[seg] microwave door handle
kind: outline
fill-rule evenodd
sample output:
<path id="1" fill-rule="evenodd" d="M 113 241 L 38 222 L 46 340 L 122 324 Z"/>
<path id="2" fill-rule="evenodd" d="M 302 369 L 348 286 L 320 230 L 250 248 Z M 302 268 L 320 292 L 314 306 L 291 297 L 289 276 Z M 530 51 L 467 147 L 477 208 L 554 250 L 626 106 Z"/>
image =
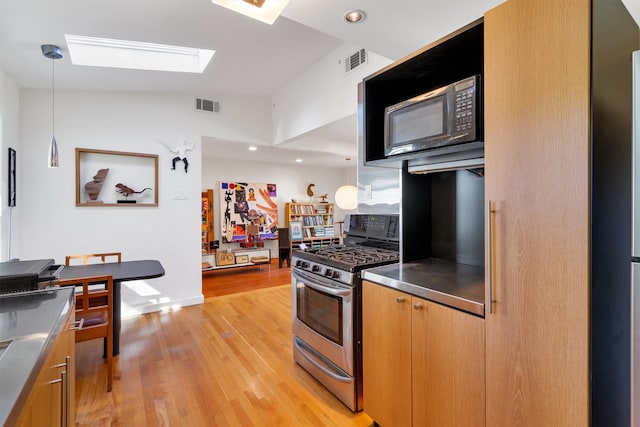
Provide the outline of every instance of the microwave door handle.
<path id="1" fill-rule="evenodd" d="M 293 270 L 292 275 L 303 282 L 307 286 L 316 290 L 335 296 L 342 297 L 346 297 L 352 295 L 352 288 L 346 288 L 338 289 L 331 285 L 331 281 L 320 277 L 314 277 L 299 271 Z M 323 287 L 322 283 L 327 284 Z"/>

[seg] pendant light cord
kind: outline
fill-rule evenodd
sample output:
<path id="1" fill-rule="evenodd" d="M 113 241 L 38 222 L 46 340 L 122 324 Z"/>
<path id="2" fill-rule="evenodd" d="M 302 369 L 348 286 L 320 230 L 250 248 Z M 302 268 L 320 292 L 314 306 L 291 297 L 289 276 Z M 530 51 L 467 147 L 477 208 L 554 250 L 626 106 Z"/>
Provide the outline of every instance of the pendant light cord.
<path id="1" fill-rule="evenodd" d="M 55 136 L 55 90 L 54 86 L 55 70 L 55 58 L 52 58 L 52 80 L 51 78 L 52 84 L 52 136 Z"/>

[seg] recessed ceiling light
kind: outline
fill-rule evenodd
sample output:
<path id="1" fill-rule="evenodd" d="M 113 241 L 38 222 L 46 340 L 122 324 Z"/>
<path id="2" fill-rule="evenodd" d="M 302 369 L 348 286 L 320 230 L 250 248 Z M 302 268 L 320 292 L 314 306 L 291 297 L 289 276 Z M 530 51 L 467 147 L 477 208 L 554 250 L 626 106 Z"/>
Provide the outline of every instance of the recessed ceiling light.
<path id="1" fill-rule="evenodd" d="M 361 22 L 366 18 L 366 14 L 361 10 L 354 10 L 347 12 L 344 16 L 344 20 L 349 23 L 357 23 Z"/>
<path id="2" fill-rule="evenodd" d="M 257 147 L 255 146 L 250 146 L 248 147 L 249 151 L 256 151 L 257 149 Z"/>
<path id="3" fill-rule="evenodd" d="M 209 63 L 216 51 L 210 50 L 132 41 L 69 35 L 65 36 L 72 64 L 77 65 L 133 69 L 180 72 L 202 73 Z"/>
<path id="4" fill-rule="evenodd" d="M 281 13 L 290 0 L 245 0 L 241 1 L 237 0 L 212 0 L 212 3 L 229 9 L 265 23 L 271 25 Z"/>
<path id="5" fill-rule="evenodd" d="M 300 163 L 302 162 L 302 159 L 298 158 L 295 160 L 295 162 Z"/>

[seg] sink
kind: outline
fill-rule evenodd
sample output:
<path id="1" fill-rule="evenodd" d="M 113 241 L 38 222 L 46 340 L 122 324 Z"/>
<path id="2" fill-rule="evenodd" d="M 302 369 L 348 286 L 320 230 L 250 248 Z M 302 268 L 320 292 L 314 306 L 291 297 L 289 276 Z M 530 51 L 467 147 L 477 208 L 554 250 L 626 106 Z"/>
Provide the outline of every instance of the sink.
<path id="1" fill-rule="evenodd" d="M 0 342 L 0 359 L 4 353 L 12 342 L 12 340 L 7 340 L 9 341 L 4 341 Z"/>

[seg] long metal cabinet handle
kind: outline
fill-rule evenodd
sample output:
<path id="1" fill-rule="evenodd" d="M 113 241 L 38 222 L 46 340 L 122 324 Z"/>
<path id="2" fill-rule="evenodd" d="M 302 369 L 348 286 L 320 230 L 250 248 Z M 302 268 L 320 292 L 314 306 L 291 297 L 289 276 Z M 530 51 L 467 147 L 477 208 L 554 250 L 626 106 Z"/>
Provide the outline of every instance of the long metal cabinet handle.
<path id="1" fill-rule="evenodd" d="M 61 427 L 69 427 L 70 405 L 70 392 L 71 388 L 69 383 L 70 379 L 71 356 L 66 356 L 65 363 L 54 365 L 51 368 L 66 368 L 60 374 L 60 378 L 48 382 L 45 384 L 55 384 L 60 383 L 61 387 L 61 405 L 60 409 L 61 417 Z"/>
<path id="2" fill-rule="evenodd" d="M 63 409 L 63 418 L 62 427 L 70 427 L 69 424 L 71 413 L 71 386 L 70 382 L 72 381 L 71 362 L 71 356 L 67 355 L 65 359 L 66 368 L 63 374 Z"/>
<path id="3" fill-rule="evenodd" d="M 61 383 L 62 388 L 61 403 L 61 427 L 68 427 L 68 393 L 69 385 L 68 387 L 69 376 L 67 371 L 62 371 L 61 373 L 62 385 Z"/>
<path id="4" fill-rule="evenodd" d="M 487 282 L 486 286 L 487 290 L 488 314 L 493 314 L 493 270 L 492 272 L 493 264 L 493 229 L 492 225 L 493 215 L 495 211 L 492 207 L 492 203 L 489 199 L 487 202 L 487 251 L 486 249 L 487 257 Z"/>

